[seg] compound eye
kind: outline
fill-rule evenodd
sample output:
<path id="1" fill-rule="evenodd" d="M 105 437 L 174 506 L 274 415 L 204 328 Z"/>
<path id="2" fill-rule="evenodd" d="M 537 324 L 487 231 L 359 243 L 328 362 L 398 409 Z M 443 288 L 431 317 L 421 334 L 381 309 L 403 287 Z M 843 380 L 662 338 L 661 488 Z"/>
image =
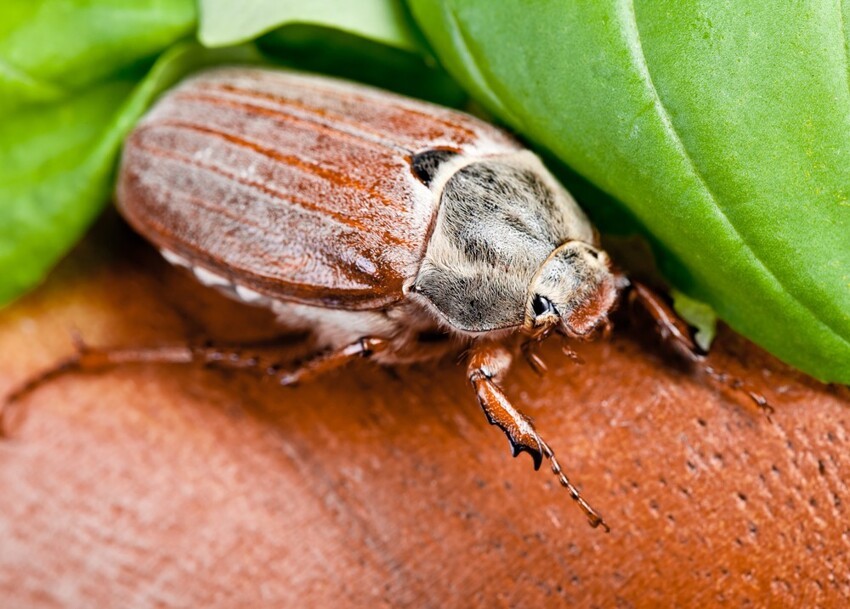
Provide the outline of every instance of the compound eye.
<path id="1" fill-rule="evenodd" d="M 544 315 L 549 314 L 557 315 L 557 311 L 551 301 L 545 297 L 539 294 L 536 294 L 532 302 L 532 306 L 535 317 L 539 318 Z"/>

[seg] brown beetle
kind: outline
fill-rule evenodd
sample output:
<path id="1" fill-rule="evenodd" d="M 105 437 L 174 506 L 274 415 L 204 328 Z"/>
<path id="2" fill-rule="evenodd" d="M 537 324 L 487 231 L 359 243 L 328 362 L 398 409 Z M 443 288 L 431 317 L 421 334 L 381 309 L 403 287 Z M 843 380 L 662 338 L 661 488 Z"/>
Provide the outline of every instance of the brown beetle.
<path id="1" fill-rule="evenodd" d="M 614 271 L 587 217 L 536 156 L 504 132 L 469 115 L 354 84 L 321 77 L 252 68 L 222 68 L 191 77 L 162 98 L 126 141 L 117 189 L 118 208 L 131 225 L 159 248 L 169 262 L 190 269 L 200 281 L 246 303 L 271 307 L 285 326 L 308 328 L 323 353 L 295 370 L 268 370 L 283 385 L 293 384 L 363 356 L 384 364 L 414 362 L 468 349 L 468 377 L 490 423 L 503 429 L 515 454 L 528 451 L 538 469 L 544 457 L 594 526 L 608 527 L 565 476 L 554 454 L 527 417 L 513 407 L 497 384 L 512 362 L 509 336 L 526 336 L 523 352 L 534 366 L 541 365 L 532 348 L 553 332 L 572 339 L 587 339 L 608 326 L 608 315 L 630 282 Z M 66 370 L 134 361 L 221 361 L 221 351 L 213 347 L 99 351 L 82 349 L 78 355 L 26 384 L 17 395 Z M 690 361 L 701 358 L 685 327 L 663 301 L 637 283 L 629 294 L 648 308 L 670 342 Z M 244 367 L 259 361 L 240 354 L 223 362 Z"/>

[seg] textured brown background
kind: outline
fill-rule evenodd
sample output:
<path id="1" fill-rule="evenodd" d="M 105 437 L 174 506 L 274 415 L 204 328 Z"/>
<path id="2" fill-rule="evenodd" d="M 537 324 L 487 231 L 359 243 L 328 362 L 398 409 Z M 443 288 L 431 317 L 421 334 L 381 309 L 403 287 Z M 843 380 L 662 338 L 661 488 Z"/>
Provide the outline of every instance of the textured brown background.
<path id="1" fill-rule="evenodd" d="M 850 598 L 848 390 L 824 387 L 795 374 L 727 330 L 718 341 L 711 360 L 758 383 L 778 409 L 772 420 L 677 368 L 636 330 L 621 327 L 610 342 L 581 345 L 585 366 L 574 366 L 551 345 L 542 351 L 552 370 L 543 380 L 518 364 L 504 388 L 532 416 L 586 495 L 613 527 L 609 536 L 591 528 L 549 474 L 533 472 L 527 455 L 512 461 L 504 435 L 486 424 L 459 367 L 450 361 L 391 371 L 362 362 L 298 389 L 280 389 L 246 374 L 190 367 L 135 366 L 57 380 L 24 400 L 29 415 L 13 439 L 0 444 L 0 598 L 2 607 L 356 607 L 735 606 L 845 606 Z M 68 331 L 75 326 L 90 343 L 101 346 L 173 343 L 200 331 L 222 340 L 276 335 L 268 314 L 230 302 L 171 269 L 114 219 L 107 221 L 34 293 L 0 314 L 0 393 L 72 350 Z"/>

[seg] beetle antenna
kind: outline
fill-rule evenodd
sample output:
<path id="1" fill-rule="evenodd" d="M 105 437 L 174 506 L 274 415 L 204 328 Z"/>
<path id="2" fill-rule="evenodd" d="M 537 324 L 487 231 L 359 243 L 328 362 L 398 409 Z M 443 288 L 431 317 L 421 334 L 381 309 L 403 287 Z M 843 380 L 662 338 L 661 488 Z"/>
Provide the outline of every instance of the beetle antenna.
<path id="1" fill-rule="evenodd" d="M 609 526 L 598 512 L 584 500 L 579 491 L 569 480 L 554 453 L 545 441 L 538 437 L 542 450 L 544 456 L 549 460 L 553 474 L 558 478 L 559 482 L 569 493 L 571 498 L 576 502 L 587 518 L 591 527 L 596 528 L 601 526 L 606 533 L 610 532 Z"/>

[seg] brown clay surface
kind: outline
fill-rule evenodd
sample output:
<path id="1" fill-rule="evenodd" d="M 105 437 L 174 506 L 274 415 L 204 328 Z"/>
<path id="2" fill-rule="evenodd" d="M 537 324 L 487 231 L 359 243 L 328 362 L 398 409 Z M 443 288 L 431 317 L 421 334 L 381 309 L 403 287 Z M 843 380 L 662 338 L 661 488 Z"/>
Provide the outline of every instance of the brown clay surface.
<path id="1" fill-rule="evenodd" d="M 59 379 L 24 400 L 28 415 L 13 439 L 0 443 L 0 603 L 4 607 L 459 607 L 846 606 L 850 596 L 850 489 L 847 391 L 807 381 L 727 330 L 716 344 L 711 360 L 759 384 L 777 408 L 773 421 L 677 368 L 634 330 L 621 328 L 611 341 L 579 346 L 586 365 L 574 366 L 551 343 L 543 351 L 551 372 L 541 380 L 525 365 L 517 365 L 504 388 L 535 420 L 585 494 L 613 526 L 610 535 L 592 529 L 549 474 L 533 472 L 527 455 L 511 460 L 504 435 L 486 424 L 459 367 L 450 361 L 392 371 L 362 362 L 299 389 L 279 389 L 250 375 L 184 366 L 134 366 Z M 75 327 L 94 346 L 176 343 L 201 330 L 218 339 L 259 338 L 276 334 L 268 314 L 232 303 L 173 270 L 115 220 L 100 227 L 36 292 L 0 314 L 0 393 L 72 350 L 69 330 Z"/>

